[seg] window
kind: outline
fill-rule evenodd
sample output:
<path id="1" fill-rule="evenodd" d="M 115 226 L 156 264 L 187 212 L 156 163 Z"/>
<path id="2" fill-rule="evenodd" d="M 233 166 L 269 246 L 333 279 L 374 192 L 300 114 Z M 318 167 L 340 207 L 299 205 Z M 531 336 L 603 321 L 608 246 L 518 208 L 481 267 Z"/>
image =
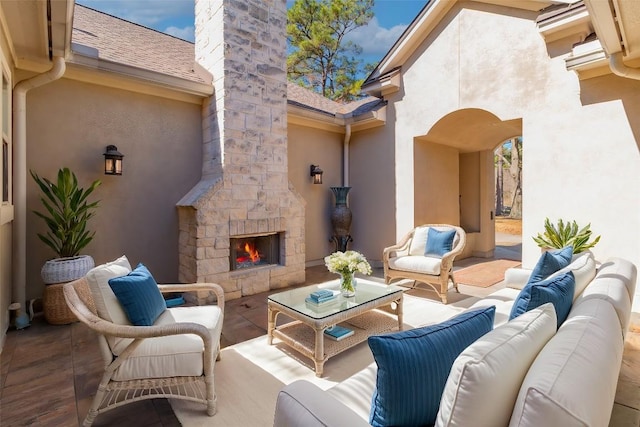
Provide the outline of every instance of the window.
<path id="1" fill-rule="evenodd" d="M 9 158 L 8 160 L 9 155 L 8 144 L 3 141 L 2 146 L 2 202 L 9 202 L 9 179 L 8 175 L 9 165 Z"/>
<path id="2" fill-rule="evenodd" d="M 14 209 L 13 204 L 13 191 L 12 184 L 13 164 L 12 155 L 13 151 L 12 142 L 12 90 L 11 75 L 9 72 L 8 64 L 2 51 L 0 49 L 0 76 L 2 87 L 2 93 L 0 96 L 0 145 L 1 149 L 0 158 L 0 226 L 13 220 Z"/>

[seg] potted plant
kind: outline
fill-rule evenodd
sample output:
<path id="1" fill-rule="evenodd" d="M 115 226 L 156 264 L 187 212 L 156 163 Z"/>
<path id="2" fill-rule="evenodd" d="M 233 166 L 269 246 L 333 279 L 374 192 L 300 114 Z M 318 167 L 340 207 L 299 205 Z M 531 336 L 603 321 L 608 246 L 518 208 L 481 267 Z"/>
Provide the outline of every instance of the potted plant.
<path id="1" fill-rule="evenodd" d="M 88 203 L 88 196 L 102 183 L 98 180 L 94 181 L 89 188 L 85 189 L 78 186 L 77 176 L 67 168 L 63 168 L 58 171 L 56 183 L 42 177 L 31 171 L 31 175 L 39 187 L 42 193 L 40 199 L 47 213 L 33 211 L 36 215 L 44 220 L 48 228 L 46 234 L 38 233 L 38 237 L 57 254 L 57 258 L 47 261 L 43 267 L 41 273 L 43 280 L 47 284 L 68 282 L 84 276 L 94 265 L 93 259 L 87 255 L 80 255 L 80 251 L 90 243 L 96 233 L 87 230 L 87 221 L 94 216 L 98 202 Z"/>
<path id="2" fill-rule="evenodd" d="M 543 249 L 560 249 L 569 246 L 573 246 L 573 254 L 577 254 L 587 250 L 595 246 L 599 241 L 601 236 L 597 236 L 594 240 L 590 241 L 592 233 L 590 229 L 590 223 L 580 229 L 575 220 L 571 222 L 569 221 L 565 222 L 559 218 L 557 225 L 552 224 L 547 217 L 544 225 L 545 229 L 544 233 L 540 233 L 532 239 Z"/>

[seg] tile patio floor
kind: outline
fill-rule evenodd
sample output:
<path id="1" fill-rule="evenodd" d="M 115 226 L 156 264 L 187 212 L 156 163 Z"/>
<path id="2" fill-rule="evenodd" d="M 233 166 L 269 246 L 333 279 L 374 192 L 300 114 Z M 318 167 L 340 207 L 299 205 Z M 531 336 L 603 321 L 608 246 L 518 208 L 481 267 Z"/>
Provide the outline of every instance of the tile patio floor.
<path id="1" fill-rule="evenodd" d="M 36 317 L 30 327 L 21 331 L 9 331 L 0 359 L 0 426 L 76 426 L 81 424 L 88 410 L 102 371 L 102 362 L 94 333 L 80 323 L 61 326 L 48 325 L 42 317 Z M 614 411 L 610 426 L 621 427 L 640 427 L 640 315 L 636 314 L 632 320 L 634 331 L 628 334 Z M 266 297 L 268 292 L 226 302 L 224 326 L 221 341 L 223 347 L 265 334 L 267 320 Z M 127 405 L 99 415 L 93 426 L 180 426 L 169 404 L 165 399 L 154 399 Z M 319 283 L 335 277 L 323 266 L 308 268 L 306 272 L 307 280 L 305 284 Z M 483 296 L 496 290 L 501 284 L 483 289 L 460 284 L 460 292 L 467 295 Z M 495 254 L 503 258 L 519 259 L 517 248 L 504 247 Z M 470 258 L 456 263 L 456 269 L 474 264 L 478 259 Z M 374 269 L 373 279 L 382 282 L 382 269 Z"/>

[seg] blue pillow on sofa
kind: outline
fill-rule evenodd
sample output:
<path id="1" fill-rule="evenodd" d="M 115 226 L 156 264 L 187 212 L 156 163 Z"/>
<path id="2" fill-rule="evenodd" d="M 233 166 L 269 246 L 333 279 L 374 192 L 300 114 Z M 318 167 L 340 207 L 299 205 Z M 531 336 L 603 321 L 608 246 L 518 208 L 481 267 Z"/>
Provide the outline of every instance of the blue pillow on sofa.
<path id="1" fill-rule="evenodd" d="M 527 284 L 521 291 L 514 302 L 510 315 L 509 320 L 511 320 L 526 312 L 536 308 L 546 303 L 551 302 L 554 306 L 556 313 L 558 329 L 566 319 L 572 306 L 575 287 L 575 278 L 572 272 L 569 271 L 563 274 L 541 281 Z"/>
<path id="2" fill-rule="evenodd" d="M 161 293 L 155 280 L 149 271 L 141 262 L 132 272 L 125 276 L 113 278 L 108 281 L 109 285 L 113 291 L 130 321 L 133 325 L 140 326 L 152 326 L 156 320 L 166 309 L 166 303 Z"/>
<path id="3" fill-rule="evenodd" d="M 443 390 L 454 361 L 463 350 L 493 328 L 495 306 L 465 312 L 442 323 L 390 334 L 368 337 L 368 343 L 378 366 L 375 391 L 372 400 L 372 405 L 369 422 L 374 426 L 430 425 L 435 423 Z"/>
<path id="4" fill-rule="evenodd" d="M 568 246 L 558 250 L 554 250 L 546 251 L 542 254 L 532 272 L 529 279 L 528 283 L 536 282 L 545 279 L 552 274 L 567 266 L 571 263 L 573 252 L 573 246 Z"/>
<path id="5" fill-rule="evenodd" d="M 427 235 L 427 240 L 424 255 L 429 256 L 441 257 L 452 250 L 453 242 L 456 233 L 455 229 L 440 231 L 432 227 L 429 227 Z"/>

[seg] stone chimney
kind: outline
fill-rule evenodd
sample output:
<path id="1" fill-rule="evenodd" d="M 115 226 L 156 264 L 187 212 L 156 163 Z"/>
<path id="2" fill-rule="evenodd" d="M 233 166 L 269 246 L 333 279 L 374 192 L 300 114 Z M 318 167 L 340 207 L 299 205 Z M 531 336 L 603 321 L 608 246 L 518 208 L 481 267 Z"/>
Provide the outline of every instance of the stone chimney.
<path id="1" fill-rule="evenodd" d="M 202 180 L 178 203 L 179 217 L 179 279 L 183 282 L 214 282 L 221 285 L 229 299 L 301 283 L 305 280 L 304 201 L 288 182 L 287 149 L 286 5 L 286 0 L 195 0 L 196 62 L 213 75 L 214 95 L 203 104 L 203 153 Z M 232 238 L 278 235 L 277 261 L 269 265 L 231 271 Z"/>

